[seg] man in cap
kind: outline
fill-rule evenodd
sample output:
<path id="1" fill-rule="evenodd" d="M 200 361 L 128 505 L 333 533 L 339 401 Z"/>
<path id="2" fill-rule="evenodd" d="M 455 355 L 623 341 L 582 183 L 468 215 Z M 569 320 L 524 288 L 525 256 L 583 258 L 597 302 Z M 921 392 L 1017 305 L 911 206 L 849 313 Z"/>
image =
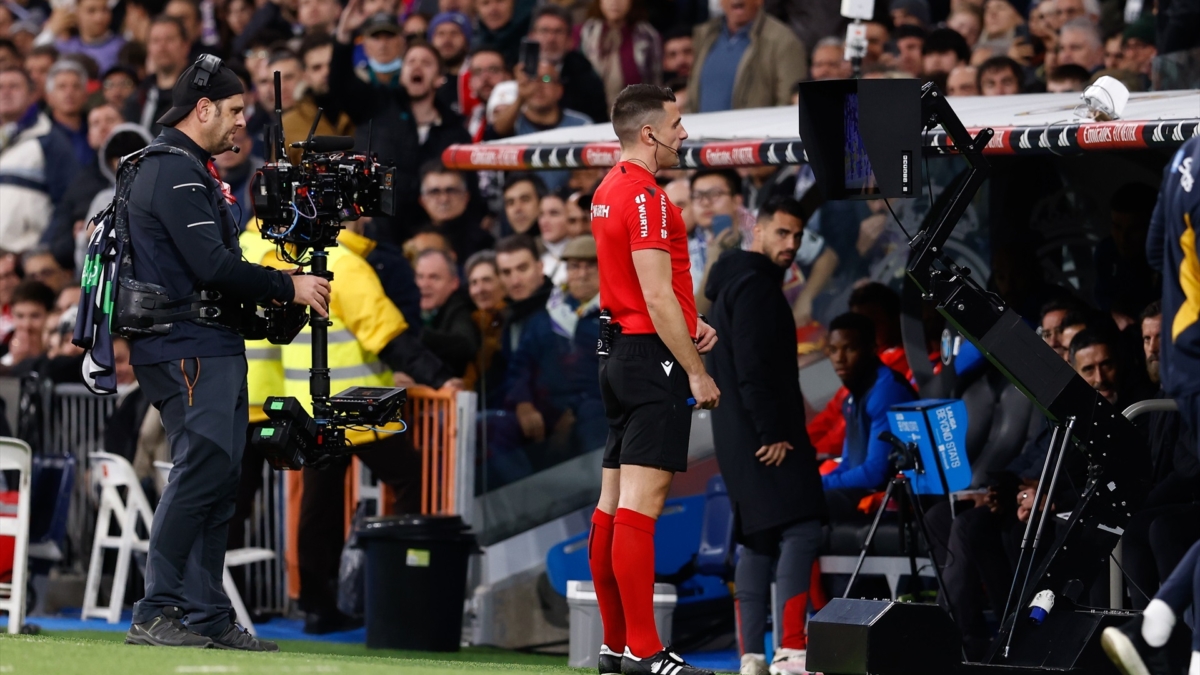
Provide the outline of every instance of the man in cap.
<path id="1" fill-rule="evenodd" d="M 472 36 L 471 20 L 462 12 L 442 12 L 432 18 L 427 33 L 428 40 L 437 52 L 443 64 L 445 79 L 438 89 L 437 96 L 439 100 L 459 111 L 460 89 L 466 84 L 460 79 Z"/>
<path id="2" fill-rule="evenodd" d="M 371 84 L 391 88 L 400 87 L 400 72 L 403 62 L 402 58 L 405 48 L 405 42 L 397 16 L 393 13 L 381 12 L 369 17 L 362 25 L 360 33 L 363 37 L 363 46 L 367 61 L 366 65 L 355 70 L 356 74 L 363 80 Z"/>
<path id="3" fill-rule="evenodd" d="M 127 644 L 276 651 L 276 644 L 254 638 L 234 623 L 231 604 L 222 587 L 228 525 L 233 514 L 248 421 L 245 348 L 242 336 L 208 322 L 174 321 L 166 334 L 135 338 L 131 344 L 131 362 L 146 398 L 159 410 L 170 444 L 174 466 L 151 525 L 144 598 L 136 604 Z M 232 138 L 244 126 L 243 84 L 216 56 L 205 55 L 181 73 L 171 92 L 171 106 L 157 121 L 164 129 L 151 146 L 168 146 L 183 152 L 153 151 L 142 160 L 130 187 L 128 214 L 134 279 L 163 287 L 171 301 L 192 296 L 202 290 L 218 291 L 228 301 L 262 304 L 291 302 L 306 305 L 326 315 L 330 288 L 328 282 L 318 277 L 271 270 L 243 261 L 238 241 L 238 229 L 212 163 L 213 155 L 237 149 Z"/>

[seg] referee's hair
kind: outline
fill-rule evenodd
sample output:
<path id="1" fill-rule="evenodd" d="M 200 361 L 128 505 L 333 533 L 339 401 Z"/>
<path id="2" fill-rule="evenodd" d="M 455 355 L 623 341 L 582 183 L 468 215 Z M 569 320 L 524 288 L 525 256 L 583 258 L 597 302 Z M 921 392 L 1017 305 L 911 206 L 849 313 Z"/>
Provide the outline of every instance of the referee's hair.
<path id="1" fill-rule="evenodd" d="M 535 240 L 524 234 L 513 234 L 502 239 L 498 242 L 495 248 L 496 254 L 514 253 L 524 250 L 529 252 L 535 261 L 540 258 Z"/>
<path id="2" fill-rule="evenodd" d="M 863 315 L 851 312 L 847 312 L 836 317 L 830 322 L 829 329 L 830 334 L 837 330 L 852 331 L 858 335 L 858 344 L 865 349 L 874 350 L 876 339 L 875 326 L 871 319 Z"/>
<path id="3" fill-rule="evenodd" d="M 804 211 L 799 201 L 791 197 L 779 195 L 775 195 L 768 198 L 766 202 L 760 208 L 757 217 L 757 222 L 761 223 L 773 218 L 776 213 L 781 212 L 792 216 L 800 220 L 802 225 L 805 223 L 806 219 Z"/>
<path id="4" fill-rule="evenodd" d="M 635 142 L 643 126 L 653 123 L 662 114 L 665 103 L 677 101 L 672 89 L 649 84 L 634 84 L 626 87 L 619 93 L 612 107 L 611 118 L 614 129 L 622 145 Z"/>

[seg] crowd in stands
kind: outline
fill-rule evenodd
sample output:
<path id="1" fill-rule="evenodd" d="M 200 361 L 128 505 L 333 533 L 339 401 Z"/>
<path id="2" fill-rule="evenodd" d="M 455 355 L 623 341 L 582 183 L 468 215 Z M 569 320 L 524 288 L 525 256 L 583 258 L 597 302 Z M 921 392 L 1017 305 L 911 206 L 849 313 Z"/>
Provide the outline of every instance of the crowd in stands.
<path id="1" fill-rule="evenodd" d="M 265 140 L 275 105 L 272 73 L 280 72 L 282 125 L 290 142 L 307 134 L 346 135 L 396 168 L 397 216 L 359 220 L 353 254 L 370 262 L 405 325 L 442 367 L 394 374 L 396 384 L 473 389 L 480 394 L 487 453 L 481 480 L 491 490 L 603 445 L 605 433 L 594 346 L 599 324 L 598 273 L 590 226 L 592 193 L 605 174 L 602 168 L 527 173 L 453 170 L 440 163 L 446 147 L 605 121 L 614 96 L 630 83 L 670 86 L 685 113 L 795 104 L 798 81 L 850 77 L 838 0 L 229 0 L 0 0 L 0 374 L 77 382 L 82 353 L 70 343 L 91 219 L 110 201 L 119 159 L 153 141 L 177 76 L 202 53 L 219 54 L 244 83 L 246 128 L 235 138 L 242 152 L 215 156 L 211 171 L 229 186 L 242 227 L 257 227 L 248 190 L 255 169 L 271 154 Z M 705 278 L 722 251 L 746 246 L 758 209 L 772 197 L 792 197 L 805 237 L 782 282 L 798 328 L 822 325 L 843 390 L 809 429 L 819 453 L 842 456 L 841 465 L 823 478 L 836 514 L 854 517 L 860 497 L 878 489 L 889 474 L 886 450 L 876 439 L 886 405 L 914 397 L 899 336 L 899 300 L 882 284 L 862 285 L 875 265 L 903 243 L 878 202 L 822 203 L 807 165 L 700 171 L 662 170 L 657 178 L 687 222 L 696 303 L 705 311 Z M 1158 67 L 1168 56 L 1185 65 L 1200 41 L 1200 20 L 1165 3 L 1107 0 L 880 0 L 867 31 L 864 77 L 914 77 L 936 82 L 953 97 L 1079 91 L 1100 75 L 1113 75 L 1135 92 L 1166 87 L 1194 71 Z M 1095 311 L 1049 294 L 1020 306 L 1050 344 L 1098 389 L 1123 405 L 1146 394 L 1154 375 L 1149 333 L 1144 359 L 1130 354 L 1129 337 L 1154 322 L 1155 281 L 1142 253 L 1154 190 L 1135 186 L 1114 197 L 1114 233 L 1097 247 Z M 119 345 L 123 415 L 105 443 L 134 460 L 148 479 L 164 445 L 152 442 L 154 412 L 138 399 L 125 345 Z M 975 511 L 998 547 L 1027 506 L 989 494 Z M 965 594 L 997 589 L 987 572 L 963 570 Z M 532 74 L 519 64 L 523 39 L 540 44 L 540 63 Z M 953 552 L 948 568 L 1004 561 L 995 556 Z M 947 536 L 951 552 L 963 540 L 961 517 Z M 1140 567 L 1148 580 L 1162 566 L 1151 560 Z M 970 623 L 977 603 L 955 613 Z M 1164 445 L 1154 455 L 1168 462 L 1174 454 Z M 1046 451 L 1033 436 L 1029 453 Z"/>

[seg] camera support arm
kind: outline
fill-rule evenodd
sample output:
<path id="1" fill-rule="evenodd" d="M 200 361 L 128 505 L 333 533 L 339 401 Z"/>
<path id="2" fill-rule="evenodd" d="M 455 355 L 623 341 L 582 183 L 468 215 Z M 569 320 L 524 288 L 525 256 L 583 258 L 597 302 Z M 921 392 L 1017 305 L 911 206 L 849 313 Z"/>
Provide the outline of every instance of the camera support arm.
<path id="1" fill-rule="evenodd" d="M 1142 459 L 1146 441 L 1121 412 L 1091 387 L 998 296 L 985 290 L 970 277 L 970 270 L 957 265 L 944 255 L 943 245 L 989 172 L 982 150 L 992 135 L 987 128 L 972 138 L 936 87 L 928 83 L 922 90 L 922 114 L 928 129 L 941 124 L 969 164 L 968 172 L 942 213 L 929 220 L 912 240 L 908 274 L 951 325 L 980 349 L 1008 380 L 1020 389 L 1054 424 L 1075 417 L 1072 437 L 1088 462 L 1088 481 L 1076 507 L 1035 571 L 1023 596 L 1015 599 L 1013 613 L 1002 618 L 1001 632 L 988 662 L 1010 665 L 1041 665 L 1046 655 L 1030 640 L 1020 639 L 1031 628 L 1015 619 L 1037 592 L 1047 589 L 1073 599 L 1106 568 L 1108 558 L 1131 514 L 1139 508 L 1149 489 L 1148 469 Z M 1012 632 L 1012 650 L 1006 656 L 1001 648 Z"/>

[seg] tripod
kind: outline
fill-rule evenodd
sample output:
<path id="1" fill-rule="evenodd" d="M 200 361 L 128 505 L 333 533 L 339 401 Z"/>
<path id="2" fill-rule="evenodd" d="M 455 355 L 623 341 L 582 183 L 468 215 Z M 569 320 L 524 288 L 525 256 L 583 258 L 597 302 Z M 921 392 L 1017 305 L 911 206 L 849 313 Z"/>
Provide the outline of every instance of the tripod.
<path id="1" fill-rule="evenodd" d="M 843 597 L 848 598 L 864 562 L 890 500 L 894 497 L 898 500 L 898 514 L 901 534 L 908 541 L 908 507 L 911 507 L 918 530 L 928 549 L 932 552 L 932 542 L 925 525 L 925 512 L 913 490 L 911 482 L 903 472 L 896 474 L 889 482 L 860 551 L 859 556 L 844 593 Z M 915 443 L 905 443 L 889 432 L 883 432 L 878 438 L 893 444 L 898 450 L 893 456 L 899 455 L 898 468 L 912 467 L 916 473 L 923 474 L 925 470 Z M 916 557 L 916 547 L 910 543 L 907 547 L 911 576 L 915 579 L 919 573 Z M 934 561 L 933 568 L 939 593 L 944 595 L 946 591 L 940 570 Z M 946 483 L 941 465 L 936 463 L 944 487 Z"/>

